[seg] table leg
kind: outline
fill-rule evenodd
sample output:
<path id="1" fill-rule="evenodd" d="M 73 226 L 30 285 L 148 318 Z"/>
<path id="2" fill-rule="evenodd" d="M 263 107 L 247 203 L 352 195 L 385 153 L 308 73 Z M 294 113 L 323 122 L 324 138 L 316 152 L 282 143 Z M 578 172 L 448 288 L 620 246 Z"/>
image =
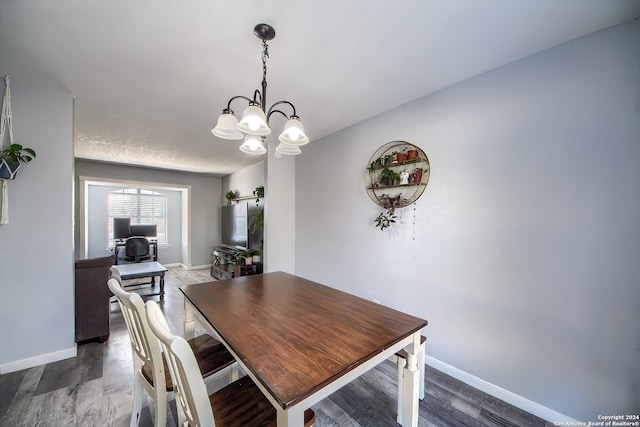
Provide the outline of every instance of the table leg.
<path id="1" fill-rule="evenodd" d="M 402 384 L 403 388 L 402 407 L 402 425 L 405 426 L 417 427 L 418 423 L 419 397 L 419 383 L 420 373 L 418 367 L 418 361 L 420 353 L 422 350 L 420 343 L 420 333 L 419 331 L 414 334 L 412 343 L 405 348 L 407 355 L 406 365 L 403 370 L 403 375 Z"/>
<path id="2" fill-rule="evenodd" d="M 164 273 L 160 275 L 160 300 L 163 301 L 164 301 Z"/>
<path id="3" fill-rule="evenodd" d="M 189 339 L 194 338 L 195 334 L 194 310 L 191 304 L 190 304 L 185 297 L 184 306 L 185 313 L 184 328 L 184 333 L 183 335 L 185 339 Z"/>
<path id="4" fill-rule="evenodd" d="M 304 409 L 299 405 L 297 405 L 292 407 L 287 410 L 280 408 L 276 408 L 277 412 L 277 427 L 296 427 L 304 425 Z"/>

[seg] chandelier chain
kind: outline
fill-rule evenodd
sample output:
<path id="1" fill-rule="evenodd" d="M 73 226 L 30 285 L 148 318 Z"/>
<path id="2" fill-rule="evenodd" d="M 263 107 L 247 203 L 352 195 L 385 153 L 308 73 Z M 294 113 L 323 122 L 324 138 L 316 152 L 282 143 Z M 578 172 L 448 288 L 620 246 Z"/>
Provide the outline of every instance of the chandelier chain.
<path id="1" fill-rule="evenodd" d="M 267 68 L 266 64 L 267 60 L 269 57 L 268 49 L 268 45 L 265 40 L 264 42 L 263 40 L 263 51 L 261 56 L 262 60 L 263 70 L 263 80 L 266 81 Z"/>

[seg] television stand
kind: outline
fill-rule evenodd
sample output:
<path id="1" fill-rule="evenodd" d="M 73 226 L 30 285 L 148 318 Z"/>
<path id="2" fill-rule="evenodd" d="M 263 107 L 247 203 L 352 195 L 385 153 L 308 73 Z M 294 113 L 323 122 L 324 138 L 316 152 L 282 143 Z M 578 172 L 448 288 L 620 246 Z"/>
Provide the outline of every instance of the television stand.
<path id="1" fill-rule="evenodd" d="M 262 268 L 262 264 L 256 264 L 247 266 L 243 265 L 238 265 L 236 262 L 236 256 L 241 250 L 225 246 L 217 246 L 212 248 L 211 261 L 211 268 L 210 272 L 211 276 L 219 280 L 231 279 L 231 278 L 256 274 L 261 274 L 263 270 Z"/>

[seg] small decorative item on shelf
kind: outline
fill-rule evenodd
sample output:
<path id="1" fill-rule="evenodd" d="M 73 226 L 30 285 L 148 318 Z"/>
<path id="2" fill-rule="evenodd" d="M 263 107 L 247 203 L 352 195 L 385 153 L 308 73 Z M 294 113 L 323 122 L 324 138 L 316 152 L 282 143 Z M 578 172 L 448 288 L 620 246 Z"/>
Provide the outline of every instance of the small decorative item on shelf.
<path id="1" fill-rule="evenodd" d="M 235 191 L 229 190 L 225 195 L 225 197 L 227 205 L 231 205 L 234 199 L 238 196 L 237 191 Z"/>
<path id="2" fill-rule="evenodd" d="M 403 151 L 397 153 L 397 159 L 398 163 L 402 163 L 406 160 L 407 154 Z M 403 150 L 406 150 L 406 146 L 405 149 Z"/>
<path id="3" fill-rule="evenodd" d="M 400 185 L 405 185 L 409 184 L 409 175 L 404 168 L 400 174 Z"/>
<path id="4" fill-rule="evenodd" d="M 413 176 L 412 182 L 418 184 L 421 182 L 422 178 L 422 174 L 423 172 L 421 168 L 416 168 L 413 173 L 412 178 Z"/>
<path id="5" fill-rule="evenodd" d="M 417 150 L 415 149 L 409 149 L 407 152 L 407 159 L 408 161 L 416 159 L 417 155 Z"/>

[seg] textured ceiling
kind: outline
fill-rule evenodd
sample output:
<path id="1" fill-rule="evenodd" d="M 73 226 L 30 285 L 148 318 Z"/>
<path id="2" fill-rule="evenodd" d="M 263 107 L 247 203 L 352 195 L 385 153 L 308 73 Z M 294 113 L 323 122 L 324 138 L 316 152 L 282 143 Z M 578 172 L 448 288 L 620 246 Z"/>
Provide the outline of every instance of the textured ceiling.
<path id="1" fill-rule="evenodd" d="M 284 99 L 294 103 L 312 141 L 363 120 L 473 76 L 584 35 L 640 17 L 640 0 L 398 0 L 289 0 L 275 1 L 253 0 L 236 1 L 202 0 L 0 0 L 0 69 L 15 80 L 68 90 L 75 95 L 76 157 L 102 161 L 208 173 L 227 174 L 263 159 L 239 152 L 237 142 L 218 139 L 210 131 L 229 98 L 235 95 L 251 96 L 261 82 L 260 41 L 252 34 L 255 23 L 264 22 L 274 25 L 277 35 L 269 44 L 268 79 L 268 104 Z M 284 118 L 273 116 L 271 143 L 277 140 L 275 130 L 283 126 Z M 241 112 L 245 105 L 234 104 L 236 112 Z"/>

